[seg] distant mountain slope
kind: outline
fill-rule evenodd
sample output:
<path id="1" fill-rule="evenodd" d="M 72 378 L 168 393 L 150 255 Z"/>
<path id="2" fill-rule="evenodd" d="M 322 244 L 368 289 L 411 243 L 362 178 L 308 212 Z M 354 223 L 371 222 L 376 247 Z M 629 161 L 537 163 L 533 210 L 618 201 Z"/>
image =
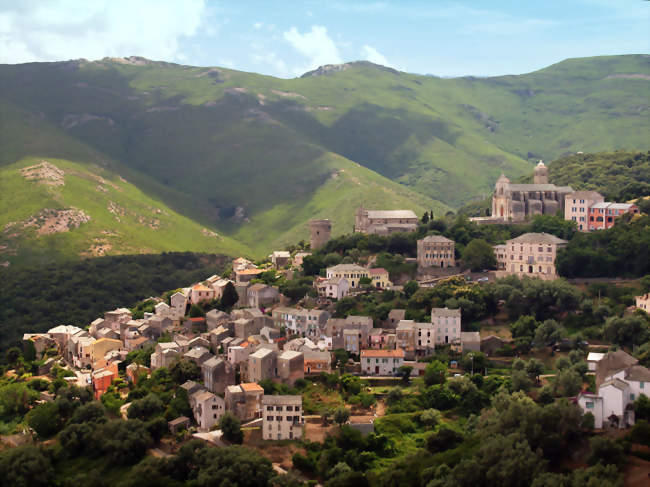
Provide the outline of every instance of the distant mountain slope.
<path id="1" fill-rule="evenodd" d="M 175 212 L 161 202 L 151 198 L 119 176 L 97 167 L 56 159 L 28 158 L 0 169 L 0 262 L 42 264 L 59 261 L 75 256 L 95 256 L 121 254 L 156 253 L 175 250 L 207 251 L 231 254 L 248 252 L 248 248 L 228 237 L 218 234 Z"/>
<path id="2" fill-rule="evenodd" d="M 288 80 L 218 68 L 190 67 L 135 58 L 0 66 L 0 164 L 10 164 L 24 156 L 51 157 L 90 162 L 120 174 L 173 209 L 203 225 L 214 226 L 261 253 L 282 242 L 307 237 L 306 222 L 312 215 L 335 219 L 335 233 L 350 229 L 353 206 L 363 201 L 392 209 L 402 205 L 416 210 L 431 207 L 438 213 L 489 192 L 501 171 L 515 179 L 531 172 L 534 159 L 551 159 L 578 151 L 648 149 L 649 117 L 650 57 L 640 55 L 571 59 L 531 74 L 490 78 L 443 79 L 404 73 L 365 62 L 321 68 L 300 78 Z"/>

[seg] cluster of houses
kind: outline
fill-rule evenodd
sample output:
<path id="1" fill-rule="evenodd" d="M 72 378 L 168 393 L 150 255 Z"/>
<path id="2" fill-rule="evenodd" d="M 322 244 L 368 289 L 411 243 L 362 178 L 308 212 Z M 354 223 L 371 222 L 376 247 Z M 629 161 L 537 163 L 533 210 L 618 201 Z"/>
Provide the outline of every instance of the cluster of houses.
<path id="1" fill-rule="evenodd" d="M 589 353 L 588 358 L 589 369 L 595 373 L 596 379 L 596 393 L 581 392 L 575 400 L 584 412 L 593 414 L 595 428 L 601 428 L 607 425 L 614 427 L 624 428 L 635 424 L 634 401 L 642 394 L 649 395 L 650 383 L 650 370 L 638 364 L 638 360 L 621 350 L 605 353 Z"/>

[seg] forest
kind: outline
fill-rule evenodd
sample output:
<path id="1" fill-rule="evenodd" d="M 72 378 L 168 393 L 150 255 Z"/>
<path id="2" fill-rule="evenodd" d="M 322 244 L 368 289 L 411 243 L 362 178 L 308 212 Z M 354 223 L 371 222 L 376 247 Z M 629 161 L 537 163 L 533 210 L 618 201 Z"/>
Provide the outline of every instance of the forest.
<path id="1" fill-rule="evenodd" d="M 157 296 L 166 291 L 178 288 L 223 272 L 228 258 L 220 255 L 185 252 L 101 257 L 61 263 L 44 267 L 29 267 L 16 269 L 0 268 L 3 293 L 3 305 L 0 309 L 0 349 L 17 343 L 24 333 L 42 332 L 59 324 L 69 324 L 84 327 L 107 311 L 120 307 L 129 307 L 150 296 Z"/>

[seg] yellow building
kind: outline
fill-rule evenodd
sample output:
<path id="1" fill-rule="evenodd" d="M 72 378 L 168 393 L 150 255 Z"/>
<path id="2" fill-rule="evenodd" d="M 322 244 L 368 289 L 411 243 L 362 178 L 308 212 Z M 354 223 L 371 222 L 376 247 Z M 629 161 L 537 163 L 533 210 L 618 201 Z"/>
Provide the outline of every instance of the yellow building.
<path id="1" fill-rule="evenodd" d="M 123 348 L 122 343 L 120 340 L 105 338 L 101 338 L 92 343 L 92 364 L 104 358 L 107 353 L 114 350 L 119 350 Z"/>
<path id="2" fill-rule="evenodd" d="M 370 268 L 369 271 L 369 276 L 372 281 L 372 285 L 377 288 L 386 289 L 392 286 L 392 283 L 389 279 L 389 275 L 388 271 L 383 268 Z"/>

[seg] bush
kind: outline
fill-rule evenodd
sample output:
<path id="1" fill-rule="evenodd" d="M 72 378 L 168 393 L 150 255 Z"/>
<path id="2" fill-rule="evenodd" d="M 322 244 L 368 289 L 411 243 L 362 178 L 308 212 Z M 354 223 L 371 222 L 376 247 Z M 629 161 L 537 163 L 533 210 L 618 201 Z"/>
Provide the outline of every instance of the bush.
<path id="1" fill-rule="evenodd" d="M 48 487 L 53 485 L 54 478 L 54 473 L 50 459 L 41 452 L 37 447 L 30 445 L 27 445 L 11 449 L 0 453 L 0 471 L 3 475 L 0 479 L 0 485 L 16 487 Z"/>
<path id="2" fill-rule="evenodd" d="M 54 402 L 47 402 L 36 407 L 29 412 L 26 416 L 27 422 L 31 428 L 35 430 L 39 437 L 44 438 L 48 438 L 58 432 L 62 427 L 62 421 L 58 407 Z"/>
<path id="3" fill-rule="evenodd" d="M 224 438 L 231 443 L 240 444 L 243 442 L 243 433 L 241 429 L 241 424 L 240 420 L 231 413 L 226 411 L 221 417 L 219 421 L 219 427 L 221 430 Z"/>
<path id="4" fill-rule="evenodd" d="M 600 436 L 596 436 L 590 440 L 591 453 L 588 462 L 591 466 L 599 463 L 606 465 L 614 464 L 619 468 L 623 466 L 626 460 L 624 450 L 620 443 L 608 437 Z"/>
<path id="5" fill-rule="evenodd" d="M 464 436 L 455 430 L 447 427 L 441 426 L 437 432 L 433 433 L 427 437 L 427 448 L 431 453 L 436 453 L 453 448 L 463 442 Z"/>

